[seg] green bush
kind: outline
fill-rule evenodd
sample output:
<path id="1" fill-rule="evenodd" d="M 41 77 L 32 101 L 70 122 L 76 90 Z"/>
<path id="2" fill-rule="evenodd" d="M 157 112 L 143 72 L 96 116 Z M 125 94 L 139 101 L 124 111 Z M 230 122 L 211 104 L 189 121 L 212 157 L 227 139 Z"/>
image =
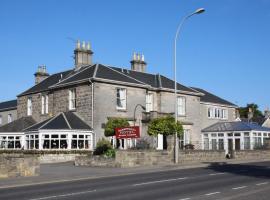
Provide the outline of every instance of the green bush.
<path id="1" fill-rule="evenodd" d="M 112 150 L 113 149 L 111 143 L 107 140 L 103 138 L 102 139 L 98 141 L 96 148 L 94 152 L 94 155 L 104 155 L 108 150 Z"/>
<path id="2" fill-rule="evenodd" d="M 115 155 L 116 153 L 114 149 L 109 149 L 105 152 L 104 156 L 110 158 L 115 158 Z"/>
<path id="3" fill-rule="evenodd" d="M 104 133 L 106 137 L 113 136 L 115 135 L 115 128 L 117 128 L 128 127 L 129 125 L 128 121 L 126 120 L 128 119 L 116 118 L 110 118 L 106 124 L 105 126 L 105 130 Z"/>

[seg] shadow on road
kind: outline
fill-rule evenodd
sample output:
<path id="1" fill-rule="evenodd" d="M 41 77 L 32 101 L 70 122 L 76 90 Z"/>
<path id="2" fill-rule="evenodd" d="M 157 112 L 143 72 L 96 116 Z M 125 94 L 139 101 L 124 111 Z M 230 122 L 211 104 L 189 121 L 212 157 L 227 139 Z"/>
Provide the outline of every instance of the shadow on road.
<path id="1" fill-rule="evenodd" d="M 269 165 L 265 165 L 265 163 L 263 163 L 257 164 L 259 163 L 253 164 L 249 163 L 239 164 L 229 164 L 225 162 L 223 163 L 210 163 L 209 167 L 206 168 L 213 170 L 217 172 L 228 173 L 245 176 L 247 176 L 259 178 L 270 178 L 270 168 L 269 161 L 267 164 Z"/>

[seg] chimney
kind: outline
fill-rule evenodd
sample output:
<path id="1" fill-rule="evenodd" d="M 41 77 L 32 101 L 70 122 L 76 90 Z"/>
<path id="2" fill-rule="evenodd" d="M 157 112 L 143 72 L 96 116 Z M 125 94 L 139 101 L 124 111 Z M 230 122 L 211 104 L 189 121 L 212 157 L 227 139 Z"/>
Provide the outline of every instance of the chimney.
<path id="1" fill-rule="evenodd" d="M 264 112 L 264 115 L 266 119 L 269 118 L 270 118 L 270 111 L 268 107 Z"/>
<path id="2" fill-rule="evenodd" d="M 42 66 L 38 66 L 38 69 L 36 73 L 34 74 L 35 78 L 35 84 L 38 84 L 48 77 L 51 76 L 47 73 L 46 66 L 44 65 L 40 65 Z"/>
<path id="3" fill-rule="evenodd" d="M 79 69 L 81 66 L 86 65 L 91 65 L 92 63 L 92 56 L 93 52 L 91 51 L 91 47 L 89 41 L 87 44 L 83 41 L 81 44 L 79 40 L 78 39 L 74 53 L 75 65 L 75 69 Z"/>
<path id="4" fill-rule="evenodd" d="M 253 109 L 252 108 L 248 108 L 248 122 L 252 122 L 251 121 L 253 117 Z"/>
<path id="5" fill-rule="evenodd" d="M 134 52 L 132 60 L 130 61 L 131 65 L 131 70 L 136 71 L 142 72 L 146 72 L 146 68 L 147 64 L 145 61 L 143 53 L 141 56 L 141 54 L 137 54 Z"/>

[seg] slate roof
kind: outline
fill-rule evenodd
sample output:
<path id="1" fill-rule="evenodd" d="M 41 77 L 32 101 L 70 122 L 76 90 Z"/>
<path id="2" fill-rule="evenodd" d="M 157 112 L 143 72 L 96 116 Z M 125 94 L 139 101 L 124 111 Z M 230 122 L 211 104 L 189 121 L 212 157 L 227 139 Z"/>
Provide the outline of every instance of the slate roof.
<path id="1" fill-rule="evenodd" d="M 66 71 L 54 74 L 50 76 L 38 84 L 35 85 L 29 89 L 22 93 L 17 96 L 23 96 L 28 94 L 32 94 L 34 93 L 48 91 L 50 86 L 51 86 L 58 83 L 59 81 L 63 79 L 69 75 L 73 72 L 73 70 L 70 70 Z"/>
<path id="2" fill-rule="evenodd" d="M 239 107 L 238 106 L 230 102 L 215 95 L 205 90 L 199 88 L 193 87 L 191 87 L 201 93 L 206 94 L 200 98 L 202 102 L 213 103 L 227 105 L 235 107 Z"/>
<path id="3" fill-rule="evenodd" d="M 1 128 L 0 126 L 0 132 L 23 132 L 24 129 L 31 126 L 37 122 L 31 117 L 23 117 L 21 118 L 20 118 L 12 122 L 2 126 Z"/>
<path id="4" fill-rule="evenodd" d="M 47 130 L 91 130 L 93 129 L 76 114 L 72 112 L 63 112 L 61 113 L 60 113 L 54 117 L 51 118 L 33 125 L 34 126 L 29 127 L 24 130 L 26 132 L 30 131 Z"/>
<path id="5" fill-rule="evenodd" d="M 250 123 L 239 121 L 235 121 L 233 122 L 219 122 L 212 125 L 202 130 L 202 132 L 227 132 L 244 131 L 265 131 L 270 132 L 270 128 L 263 127 L 259 125 L 256 123 Z"/>
<path id="6" fill-rule="evenodd" d="M 153 74 L 140 72 L 99 64 L 92 65 L 84 66 L 77 70 L 73 69 L 68 71 L 58 73 L 50 76 L 40 83 L 34 86 L 28 90 L 17 96 L 21 96 L 34 93 L 46 91 L 54 88 L 63 87 L 69 85 L 73 85 L 82 82 L 86 82 L 90 80 L 99 81 L 114 82 L 118 82 L 124 85 L 126 84 L 128 85 L 132 84 L 141 87 L 159 89 L 174 89 L 174 81 L 164 76 L 157 74 Z M 191 88 L 185 86 L 178 83 L 177 88 L 179 90 L 195 94 L 196 95 L 201 95 L 201 93 Z"/>
<path id="7" fill-rule="evenodd" d="M 5 111 L 12 110 L 17 108 L 17 100 L 10 100 L 12 101 L 1 102 L 0 105 L 0 111 Z"/>

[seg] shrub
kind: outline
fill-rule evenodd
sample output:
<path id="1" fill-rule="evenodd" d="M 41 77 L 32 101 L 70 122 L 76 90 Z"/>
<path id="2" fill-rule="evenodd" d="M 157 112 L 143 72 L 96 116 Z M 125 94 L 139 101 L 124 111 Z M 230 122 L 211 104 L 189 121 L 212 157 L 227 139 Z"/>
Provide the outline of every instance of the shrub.
<path id="1" fill-rule="evenodd" d="M 97 142 L 97 145 L 95 150 L 94 151 L 94 155 L 101 155 L 105 153 L 110 147 L 111 144 L 103 138 Z"/>
<path id="2" fill-rule="evenodd" d="M 97 146 L 94 152 L 94 155 L 104 155 L 107 151 L 112 150 L 113 150 L 111 143 L 107 140 L 103 138 L 102 139 L 98 141 Z"/>
<path id="3" fill-rule="evenodd" d="M 108 158 L 115 158 L 115 155 L 116 153 L 114 149 L 109 149 L 105 152 L 104 156 Z"/>

